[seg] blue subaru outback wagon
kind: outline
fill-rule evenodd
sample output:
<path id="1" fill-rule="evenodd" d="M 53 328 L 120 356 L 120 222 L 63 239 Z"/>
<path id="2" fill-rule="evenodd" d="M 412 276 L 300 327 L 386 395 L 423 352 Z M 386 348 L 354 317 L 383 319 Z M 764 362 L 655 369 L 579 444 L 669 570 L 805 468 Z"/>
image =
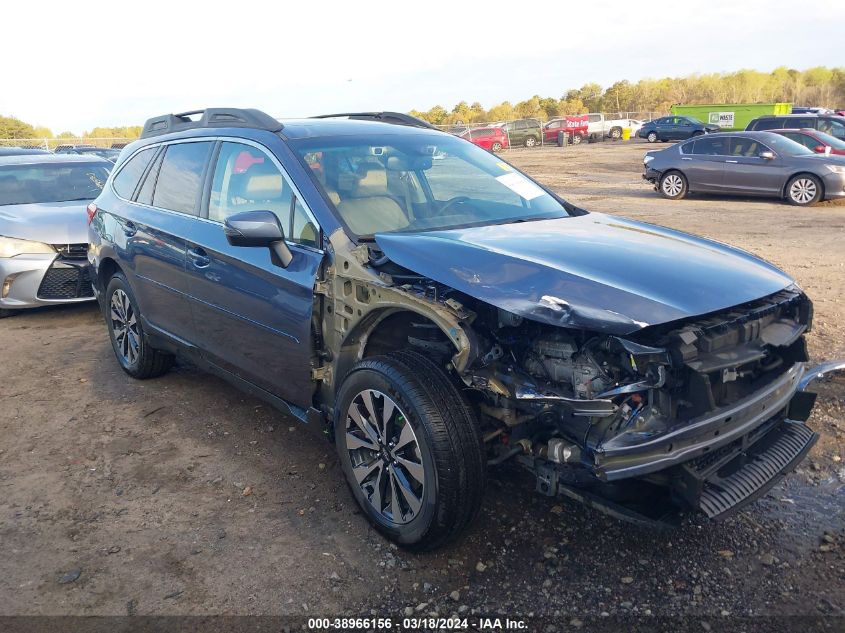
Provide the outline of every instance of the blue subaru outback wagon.
<path id="1" fill-rule="evenodd" d="M 88 208 L 92 276 L 116 358 L 127 374 L 139 380 L 163 375 L 178 355 L 277 405 L 335 444 L 351 492 L 375 527 L 405 547 L 434 548 L 462 531 L 479 511 L 487 469 L 508 462 L 534 473 L 538 493 L 579 498 L 620 518 L 651 524 L 672 522 L 684 511 L 722 518 L 761 495 L 804 458 L 818 437 L 806 424 L 816 397 L 804 387 L 830 367 L 807 370 L 805 334 L 811 327 L 813 305 L 789 275 L 744 251 L 656 226 L 581 210 L 482 148 L 398 113 L 355 113 L 281 122 L 257 110 L 210 109 L 147 120 L 141 138 L 124 149 L 101 195 Z"/>

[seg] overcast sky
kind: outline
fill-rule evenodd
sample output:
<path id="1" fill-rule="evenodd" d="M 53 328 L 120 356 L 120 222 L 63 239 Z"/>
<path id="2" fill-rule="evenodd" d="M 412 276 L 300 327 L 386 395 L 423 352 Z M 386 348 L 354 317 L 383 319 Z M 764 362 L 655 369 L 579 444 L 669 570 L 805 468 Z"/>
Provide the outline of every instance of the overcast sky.
<path id="1" fill-rule="evenodd" d="M 674 0 L 507 3 L 462 1 L 449 3 L 367 0 L 360 2 L 318 0 L 293 2 L 168 2 L 149 0 L 46 2 L 31 0 L 4 6 L 4 25 L 0 41 L 0 112 L 53 130 L 81 132 L 96 126 L 141 124 L 148 116 L 213 106 L 257 107 L 277 116 L 301 116 L 338 111 L 427 109 L 438 103 L 450 109 L 459 100 L 480 101 L 486 108 L 505 99 L 515 102 L 536 94 L 559 97 L 567 90 L 593 81 L 605 86 L 615 81 L 751 68 L 767 71 L 781 65 L 804 69 L 816 65 L 845 65 L 842 33 L 845 4 L 840 0 L 712 0 L 689 2 Z"/>

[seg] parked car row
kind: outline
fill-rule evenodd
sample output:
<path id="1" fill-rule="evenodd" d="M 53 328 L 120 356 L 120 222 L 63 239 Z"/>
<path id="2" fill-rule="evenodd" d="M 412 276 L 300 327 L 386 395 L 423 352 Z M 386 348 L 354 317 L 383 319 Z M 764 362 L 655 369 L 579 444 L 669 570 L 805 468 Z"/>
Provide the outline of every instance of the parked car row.
<path id="1" fill-rule="evenodd" d="M 280 122 L 258 111 L 226 109 L 155 117 L 145 124 L 141 140 L 128 146 L 102 191 L 88 209 L 91 274 L 116 360 L 128 375 L 141 380 L 166 373 L 178 354 L 277 405 L 335 444 L 342 473 L 365 516 L 387 537 L 411 549 L 435 548 L 466 529 L 480 509 L 487 469 L 509 460 L 531 473 L 541 494 L 589 500 L 590 506 L 642 524 L 671 524 L 683 510 L 717 519 L 760 497 L 803 459 L 819 437 L 805 424 L 815 398 L 804 389 L 821 370 L 807 371 L 804 334 L 812 324 L 812 303 L 787 274 L 745 252 L 668 229 L 586 211 L 567 202 L 503 161 L 466 141 L 399 114 L 369 113 Z M 761 133 L 760 139 L 803 147 L 782 136 Z M 725 136 L 726 151 L 754 152 Z M 692 144 L 720 139 L 716 134 L 687 141 Z"/>
<path id="2" fill-rule="evenodd" d="M 120 152 L 120 148 L 103 148 L 90 145 L 75 145 L 66 144 L 59 145 L 51 152 L 47 150 L 36 148 L 22 147 L 12 146 L 0 147 L 0 156 L 6 156 L 36 154 L 51 154 L 92 155 L 106 159 L 113 163 L 116 162 Z"/>

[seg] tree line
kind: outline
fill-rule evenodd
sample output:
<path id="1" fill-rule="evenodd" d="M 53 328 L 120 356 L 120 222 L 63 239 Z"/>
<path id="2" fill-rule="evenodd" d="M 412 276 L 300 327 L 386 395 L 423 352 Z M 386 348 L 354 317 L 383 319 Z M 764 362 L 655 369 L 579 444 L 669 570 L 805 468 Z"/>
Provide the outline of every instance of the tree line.
<path id="1" fill-rule="evenodd" d="M 845 108 L 845 67 L 818 67 L 802 70 L 780 67 L 769 73 L 747 70 L 727 73 L 694 74 L 683 77 L 639 80 L 636 84 L 623 79 L 606 88 L 594 83 L 587 83 L 579 89 L 568 90 L 560 98 L 535 96 L 515 104 L 505 101 L 486 110 L 478 101 L 469 104 L 462 100 L 449 111 L 439 104 L 426 111 L 412 110 L 411 114 L 438 125 L 509 120 L 521 118 L 535 118 L 543 121 L 560 116 L 593 112 L 622 112 L 667 113 L 674 104 L 747 103 L 787 102 L 795 105 Z"/>
<path id="2" fill-rule="evenodd" d="M 780 67 L 769 73 L 748 70 L 726 73 L 695 74 L 684 77 L 639 80 L 636 84 L 623 79 L 604 89 L 598 83 L 587 83 L 579 89 L 568 90 L 560 98 L 535 96 L 515 104 L 505 101 L 486 110 L 479 102 L 460 101 L 450 111 L 438 104 L 426 111 L 412 110 L 411 114 L 435 124 L 451 124 L 509 120 L 520 118 L 535 118 L 544 121 L 554 117 L 591 112 L 622 112 L 667 113 L 673 104 L 789 102 L 795 105 L 845 108 L 845 67 L 818 67 L 802 70 Z M 0 138 L 38 139 L 43 138 L 139 138 L 142 126 L 96 127 L 80 135 L 67 131 L 56 135 L 48 128 L 30 124 L 13 117 L 0 116 Z"/>
<path id="3" fill-rule="evenodd" d="M 96 127 L 81 134 L 65 131 L 55 135 L 50 128 L 30 124 L 11 116 L 0 116 L 0 139 L 41 139 L 64 138 L 119 138 L 136 139 L 140 137 L 143 126 Z"/>

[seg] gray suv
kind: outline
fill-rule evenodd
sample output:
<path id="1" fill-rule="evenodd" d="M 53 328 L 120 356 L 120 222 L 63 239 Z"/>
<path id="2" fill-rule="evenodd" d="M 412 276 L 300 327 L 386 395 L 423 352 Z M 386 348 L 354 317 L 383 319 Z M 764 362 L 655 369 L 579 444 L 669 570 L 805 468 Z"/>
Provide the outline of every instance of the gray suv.
<path id="1" fill-rule="evenodd" d="M 809 206 L 821 200 L 845 197 L 845 158 L 817 154 L 800 144 L 777 134 L 769 132 L 711 133 L 659 151 L 648 152 L 644 158 L 644 179 L 654 184 L 655 188 L 665 197 L 676 200 L 684 198 L 688 193 L 710 193 L 773 197 L 784 199 L 797 206 Z"/>

